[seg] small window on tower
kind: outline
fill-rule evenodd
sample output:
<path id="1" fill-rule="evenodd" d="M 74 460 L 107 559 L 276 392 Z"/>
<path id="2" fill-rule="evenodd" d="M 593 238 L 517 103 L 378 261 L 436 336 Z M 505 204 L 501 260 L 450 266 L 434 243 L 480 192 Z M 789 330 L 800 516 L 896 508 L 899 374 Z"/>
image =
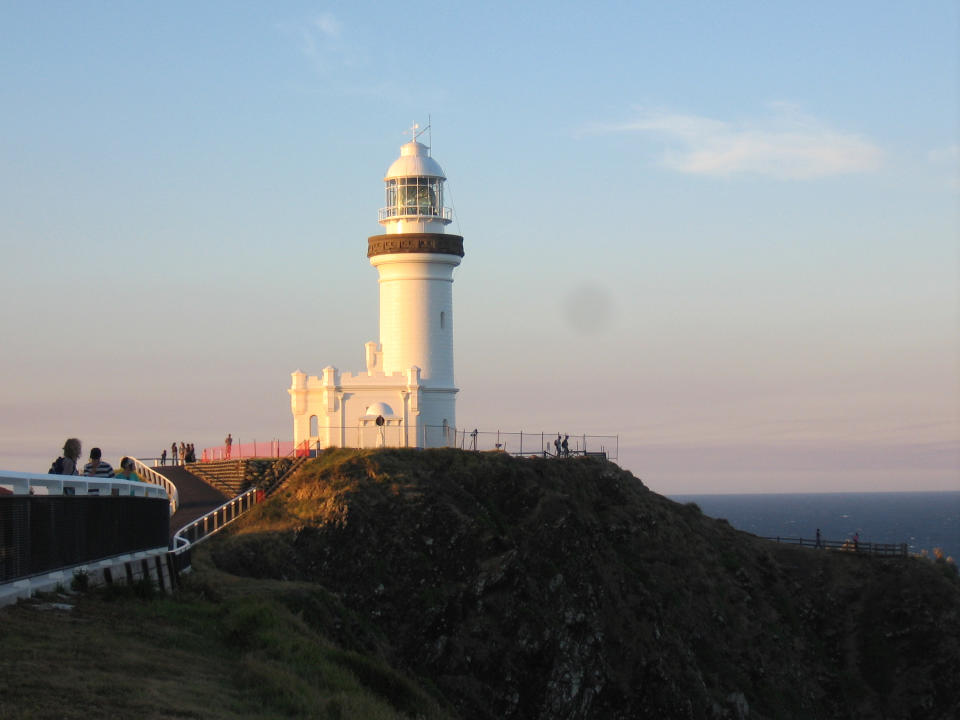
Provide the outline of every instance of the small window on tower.
<path id="1" fill-rule="evenodd" d="M 440 328 L 443 329 L 445 328 L 445 312 L 441 310 L 440 317 Z"/>

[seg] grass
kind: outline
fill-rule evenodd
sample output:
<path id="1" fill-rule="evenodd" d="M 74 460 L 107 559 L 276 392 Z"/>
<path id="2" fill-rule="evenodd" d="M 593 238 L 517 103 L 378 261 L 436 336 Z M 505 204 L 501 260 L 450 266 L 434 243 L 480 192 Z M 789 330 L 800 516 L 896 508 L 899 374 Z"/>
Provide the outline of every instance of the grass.
<path id="1" fill-rule="evenodd" d="M 46 596 L 0 610 L 0 716 L 5 719 L 119 717 L 158 718 L 364 718 L 386 720 L 412 717 L 436 720 L 452 717 L 414 681 L 391 668 L 375 653 L 366 654 L 339 646 L 327 638 L 323 625 L 340 618 L 335 599 L 315 597 L 319 590 L 299 584 L 237 578 L 214 571 L 198 551 L 194 566 L 199 568 L 175 596 L 147 593 L 142 587 Z M 54 604 L 72 604 L 72 610 L 54 609 Z"/>

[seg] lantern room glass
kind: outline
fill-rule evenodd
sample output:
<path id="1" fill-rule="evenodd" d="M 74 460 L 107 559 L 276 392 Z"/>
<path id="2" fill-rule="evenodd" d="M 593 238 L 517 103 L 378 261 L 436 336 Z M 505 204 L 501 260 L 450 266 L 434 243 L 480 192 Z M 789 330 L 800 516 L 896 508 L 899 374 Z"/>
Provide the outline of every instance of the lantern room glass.
<path id="1" fill-rule="evenodd" d="M 399 216 L 418 215 L 422 216 L 443 217 L 443 179 L 432 177 L 404 177 L 386 180 L 386 208 L 388 215 Z"/>

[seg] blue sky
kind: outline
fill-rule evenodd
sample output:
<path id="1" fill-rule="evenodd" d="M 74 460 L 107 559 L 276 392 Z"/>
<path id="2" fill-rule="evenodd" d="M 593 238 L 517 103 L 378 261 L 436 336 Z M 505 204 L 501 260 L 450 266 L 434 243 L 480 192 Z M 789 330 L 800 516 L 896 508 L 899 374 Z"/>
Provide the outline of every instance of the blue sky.
<path id="1" fill-rule="evenodd" d="M 661 493 L 960 488 L 958 397 L 958 10 L 955 2 L 912 3 L 506 3 L 0 2 L 0 221 L 5 299 L 0 312 L 0 468 L 44 471 L 68 435 L 103 448 L 108 457 L 155 454 L 176 439 L 214 445 L 229 431 L 239 440 L 290 438 L 289 372 L 363 368 L 362 343 L 377 337 L 377 282 L 364 254 L 383 198 L 382 178 L 413 122 L 432 120 L 433 155 L 444 168 L 466 254 L 455 281 L 458 422 L 479 429 L 620 434 L 620 462 Z"/>

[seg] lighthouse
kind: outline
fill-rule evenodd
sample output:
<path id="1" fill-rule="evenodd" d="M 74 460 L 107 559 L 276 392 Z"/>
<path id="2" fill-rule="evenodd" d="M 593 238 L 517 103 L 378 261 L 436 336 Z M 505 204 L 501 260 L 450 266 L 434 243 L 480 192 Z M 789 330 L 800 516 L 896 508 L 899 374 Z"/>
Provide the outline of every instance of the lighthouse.
<path id="1" fill-rule="evenodd" d="M 452 210 L 444 205 L 444 184 L 447 179 L 414 125 L 411 141 L 401 147 L 399 156 L 385 174 L 385 201 L 377 220 L 385 232 L 367 238 L 367 258 L 378 274 L 379 296 L 379 341 L 365 344 L 366 372 L 352 374 L 327 366 L 320 376 L 308 376 L 300 370 L 293 373 L 289 391 L 294 419 L 294 439 L 299 447 L 373 447 L 378 446 L 433 447 L 454 443 L 456 426 L 453 333 L 453 272 L 463 257 L 463 237 L 444 232 L 452 219 Z"/>

